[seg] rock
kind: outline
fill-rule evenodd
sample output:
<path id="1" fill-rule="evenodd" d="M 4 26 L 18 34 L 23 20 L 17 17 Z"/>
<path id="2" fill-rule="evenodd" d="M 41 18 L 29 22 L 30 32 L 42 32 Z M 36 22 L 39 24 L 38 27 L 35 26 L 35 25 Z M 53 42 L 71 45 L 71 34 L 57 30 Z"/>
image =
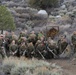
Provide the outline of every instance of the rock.
<path id="1" fill-rule="evenodd" d="M 37 12 L 39 13 L 38 14 L 44 15 L 48 15 L 48 14 L 45 10 L 41 10 Z"/>
<path id="2" fill-rule="evenodd" d="M 66 5 L 62 5 L 61 8 L 61 9 L 65 9 L 66 7 Z"/>
<path id="3" fill-rule="evenodd" d="M 40 10 L 39 12 L 38 10 L 38 14 L 47 15 L 49 14 L 44 10 Z"/>
<path id="4" fill-rule="evenodd" d="M 57 15 L 56 18 L 61 18 L 61 15 Z"/>
<path id="5" fill-rule="evenodd" d="M 44 10 L 40 10 L 40 12 L 39 10 L 37 14 L 44 15 L 48 16 L 48 13 Z"/>

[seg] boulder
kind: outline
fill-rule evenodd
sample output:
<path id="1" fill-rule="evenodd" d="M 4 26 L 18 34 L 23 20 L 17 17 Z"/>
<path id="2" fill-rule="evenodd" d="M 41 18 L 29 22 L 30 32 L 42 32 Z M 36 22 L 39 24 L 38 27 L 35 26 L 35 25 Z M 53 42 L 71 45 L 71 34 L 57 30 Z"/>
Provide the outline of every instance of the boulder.
<path id="1" fill-rule="evenodd" d="M 39 10 L 37 14 L 44 15 L 48 16 L 48 13 L 44 10 L 40 10 L 40 12 Z"/>
<path id="2" fill-rule="evenodd" d="M 65 9 L 66 7 L 66 5 L 62 5 L 61 8 L 61 9 Z"/>
<path id="3" fill-rule="evenodd" d="M 42 10 L 38 11 L 39 12 L 35 15 L 38 17 L 44 19 L 48 18 L 48 14 L 45 10 Z"/>

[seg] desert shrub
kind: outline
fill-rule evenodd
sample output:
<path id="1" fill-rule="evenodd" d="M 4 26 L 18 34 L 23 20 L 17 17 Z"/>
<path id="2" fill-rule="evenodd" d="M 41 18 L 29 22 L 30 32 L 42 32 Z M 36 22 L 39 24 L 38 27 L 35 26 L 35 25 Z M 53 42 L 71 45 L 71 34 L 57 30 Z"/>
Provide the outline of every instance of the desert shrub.
<path id="1" fill-rule="evenodd" d="M 11 75 L 64 75 L 62 73 L 62 69 L 58 66 L 55 64 L 51 64 L 47 62 L 42 60 L 32 59 L 30 60 L 22 58 L 18 59 L 20 58 L 8 58 L 4 60 L 2 65 L 2 69 L 5 74 L 9 74 L 8 73 Z"/>
<path id="2" fill-rule="evenodd" d="M 43 8 L 51 7 L 55 7 L 59 5 L 58 4 L 59 0 L 29 0 L 29 3 L 31 6 Z"/>
<path id="3" fill-rule="evenodd" d="M 43 66 L 44 67 L 39 67 L 34 70 L 34 75 L 51 75 L 51 71 L 47 68 Z"/>
<path id="4" fill-rule="evenodd" d="M 7 59 L 3 61 L 2 66 L 2 71 L 6 74 L 10 74 L 10 73 L 12 69 L 13 68 L 14 68 L 16 64 L 15 63 L 13 60 L 9 61 L 9 59 Z"/>

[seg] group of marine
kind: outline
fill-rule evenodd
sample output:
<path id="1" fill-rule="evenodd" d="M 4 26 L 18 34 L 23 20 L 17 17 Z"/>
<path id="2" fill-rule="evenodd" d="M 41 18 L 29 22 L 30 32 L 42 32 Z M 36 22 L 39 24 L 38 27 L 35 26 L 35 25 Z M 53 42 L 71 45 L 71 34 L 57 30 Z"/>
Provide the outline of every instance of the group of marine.
<path id="1" fill-rule="evenodd" d="M 5 34 L 0 34 L 0 54 L 3 58 L 12 56 L 19 57 L 24 56 L 28 58 L 32 58 L 35 57 L 33 58 L 45 59 L 49 59 L 57 57 L 64 52 L 67 48 L 67 47 L 69 44 L 67 40 L 66 36 L 62 35 L 60 35 L 57 41 L 56 41 L 50 37 L 47 38 L 47 40 L 45 36 L 42 32 L 41 30 L 39 33 L 35 33 L 35 31 L 31 31 L 28 35 L 28 31 L 26 29 L 23 33 L 23 31 L 20 32 L 19 36 L 14 33 L 15 32 L 10 32 L 9 34 L 8 30 Z M 71 37 L 71 44 L 74 50 L 73 50 L 75 54 L 76 50 L 76 31 L 74 31 Z"/>

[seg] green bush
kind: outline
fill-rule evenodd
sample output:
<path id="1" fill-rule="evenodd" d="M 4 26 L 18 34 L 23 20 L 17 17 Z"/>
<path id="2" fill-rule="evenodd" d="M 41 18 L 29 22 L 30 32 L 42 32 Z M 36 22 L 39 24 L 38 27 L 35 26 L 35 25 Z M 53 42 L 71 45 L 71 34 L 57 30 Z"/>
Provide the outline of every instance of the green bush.
<path id="1" fill-rule="evenodd" d="M 2 5 L 1 7 L 0 5 L 0 29 L 3 30 L 9 30 L 7 29 L 14 30 L 15 28 L 14 19 L 11 14 L 6 7 Z"/>
<path id="2" fill-rule="evenodd" d="M 58 6 L 59 0 L 29 0 L 29 3 L 31 6 L 43 8 L 51 7 L 55 7 Z"/>

